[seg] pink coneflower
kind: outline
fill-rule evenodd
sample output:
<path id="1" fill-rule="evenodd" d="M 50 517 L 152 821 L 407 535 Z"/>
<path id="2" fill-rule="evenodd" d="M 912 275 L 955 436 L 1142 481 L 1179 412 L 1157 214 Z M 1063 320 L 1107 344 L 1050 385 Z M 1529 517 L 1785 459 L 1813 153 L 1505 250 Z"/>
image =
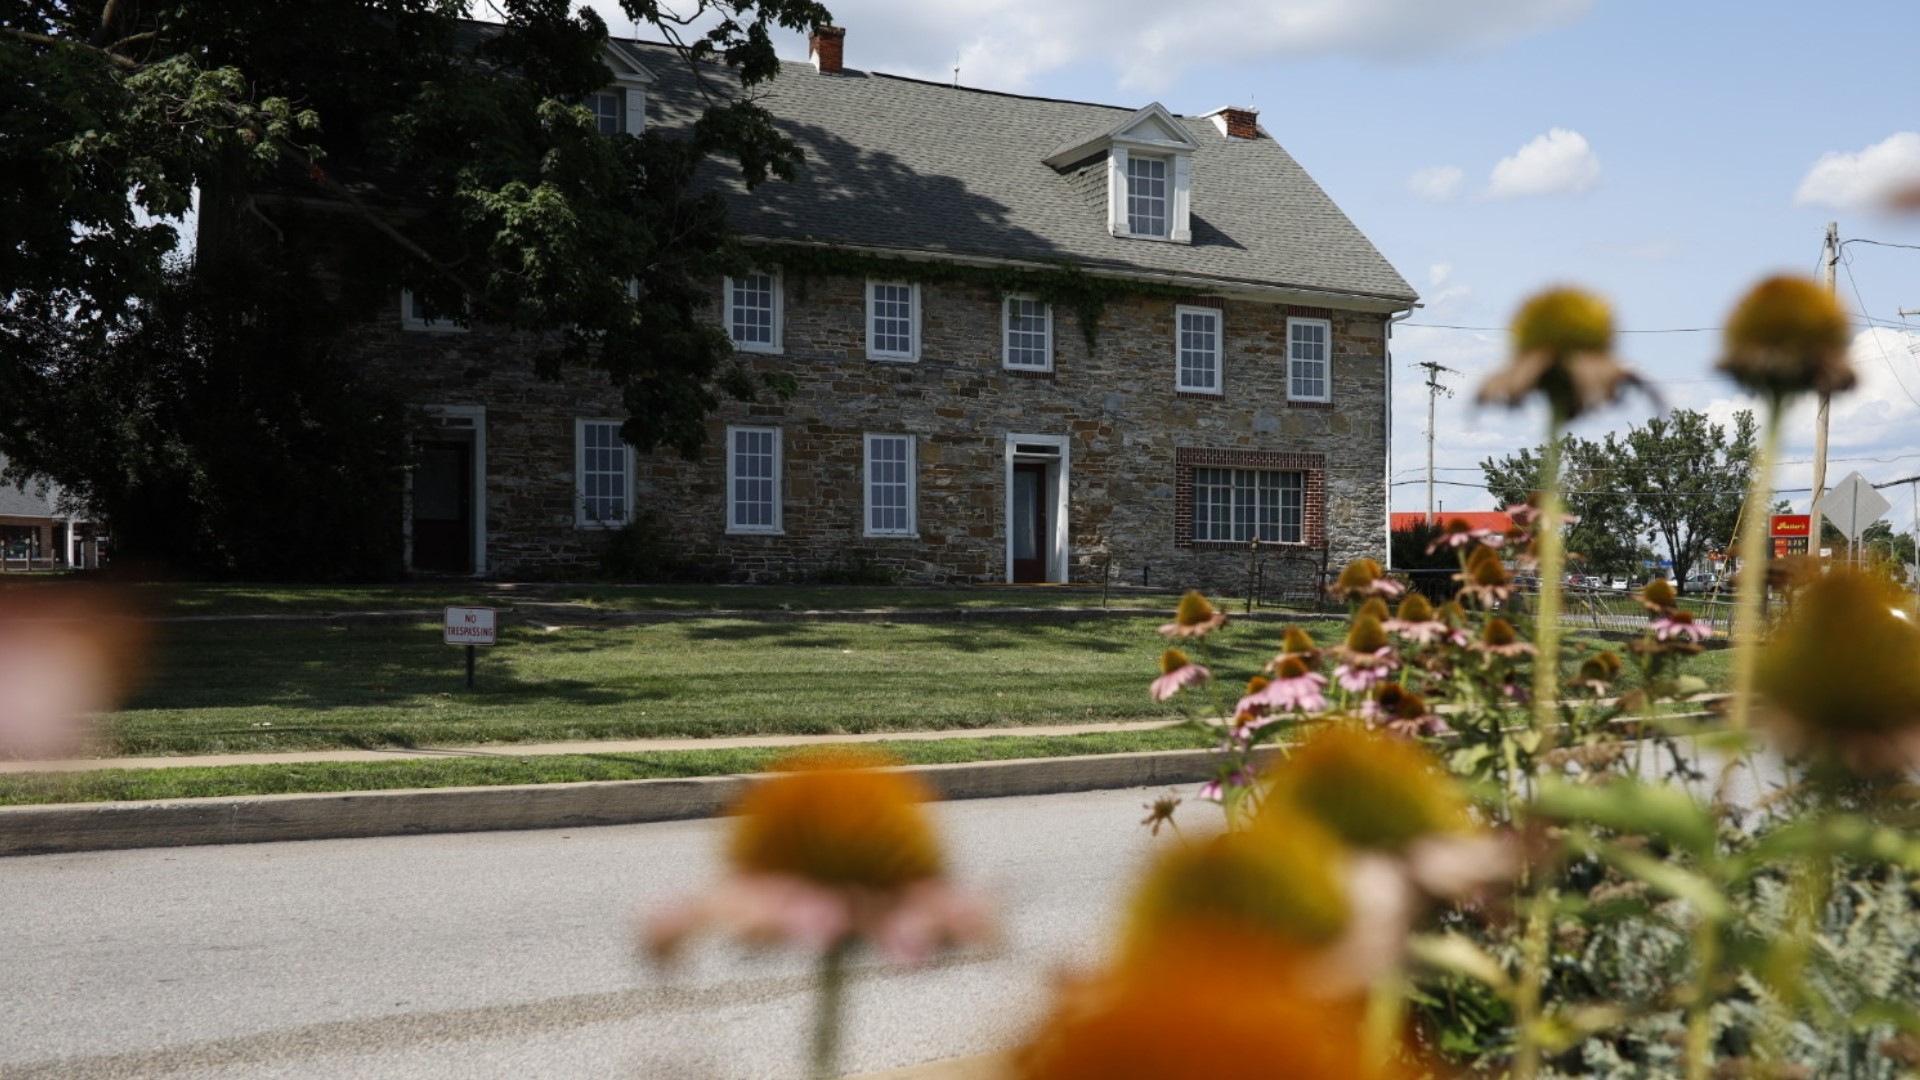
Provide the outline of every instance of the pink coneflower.
<path id="1" fill-rule="evenodd" d="M 1399 596 L 1404 589 L 1403 585 L 1385 576 L 1386 572 L 1378 562 L 1370 558 L 1361 558 L 1352 561 L 1344 568 L 1336 583 L 1328 589 L 1334 596 L 1350 600 L 1361 600 L 1375 596 L 1391 599 Z"/>
<path id="2" fill-rule="evenodd" d="M 1168 649 L 1163 654 L 1161 665 L 1163 674 L 1150 684 L 1150 697 L 1157 702 L 1166 701 L 1182 689 L 1203 685 L 1210 679 L 1210 671 L 1203 666 L 1191 663 L 1186 654 L 1176 649 Z"/>
<path id="3" fill-rule="evenodd" d="M 1217 610 L 1198 591 L 1189 591 L 1182 598 L 1177 607 L 1174 621 L 1159 627 L 1159 634 L 1170 637 L 1202 637 L 1226 624 L 1228 617 L 1225 613 Z"/>
<path id="4" fill-rule="evenodd" d="M 1696 621 L 1690 613 L 1683 611 L 1670 611 L 1652 618 L 1649 625 L 1657 641 L 1681 639 L 1694 643 L 1703 641 L 1713 636 L 1714 630 L 1710 625 Z"/>
<path id="5" fill-rule="evenodd" d="M 1282 650 L 1265 666 L 1265 670 L 1273 670 L 1289 659 L 1299 659 L 1310 667 L 1318 665 L 1321 658 L 1322 652 L 1309 634 L 1298 626 L 1289 626 L 1283 636 Z"/>
<path id="6" fill-rule="evenodd" d="M 1369 727 L 1379 728 L 1397 736 L 1408 738 L 1441 734 L 1449 729 L 1444 721 L 1430 711 L 1424 698 L 1396 683 L 1389 682 L 1379 685 L 1370 697 L 1360 705 L 1359 714 Z"/>
<path id="7" fill-rule="evenodd" d="M 1446 521 L 1442 526 L 1440 535 L 1426 548 L 1429 555 L 1443 549 L 1457 549 L 1477 541 L 1491 547 L 1500 547 L 1506 539 L 1503 533 L 1490 529 L 1473 527 L 1466 519 L 1457 517 Z"/>
<path id="8" fill-rule="evenodd" d="M 1275 671 L 1275 677 L 1256 689 L 1250 687 L 1250 693 L 1240 701 L 1236 708 L 1236 713 L 1252 713 L 1257 716 L 1270 711 L 1297 711 L 1309 713 L 1322 711 L 1327 707 L 1323 694 L 1328 681 L 1325 676 L 1310 670 L 1298 657 L 1291 657 L 1281 663 Z"/>
<path id="9" fill-rule="evenodd" d="M 1535 646 L 1520 640 L 1513 626 L 1503 618 L 1495 617 L 1489 619 L 1479 640 L 1469 645 L 1468 648 L 1493 656 L 1514 659 L 1524 655 L 1533 655 L 1536 651 Z"/>
<path id="10" fill-rule="evenodd" d="M 1387 636 L 1381 620 L 1364 611 L 1354 618 L 1345 642 L 1339 651 L 1341 662 L 1335 671 L 1335 678 L 1345 690 L 1356 693 L 1368 691 L 1399 666 L 1399 660 Z"/>
<path id="11" fill-rule="evenodd" d="M 1446 623 L 1440 621 L 1430 602 L 1422 594 L 1410 593 L 1401 603 L 1394 617 L 1383 622 L 1383 628 L 1415 644 L 1427 645 L 1447 635 L 1449 628 Z"/>
<path id="12" fill-rule="evenodd" d="M 1483 608 L 1492 609 L 1507 598 L 1513 590 L 1514 583 L 1504 564 L 1492 549 L 1483 546 L 1474 548 L 1463 571 L 1452 576 L 1461 583 L 1459 595 L 1477 600 Z"/>
<path id="13" fill-rule="evenodd" d="M 1219 803 L 1223 801 L 1227 792 L 1250 786 L 1253 778 L 1249 771 L 1242 769 L 1234 769 L 1223 777 L 1203 783 L 1196 793 L 1196 798 L 1205 801 Z"/>

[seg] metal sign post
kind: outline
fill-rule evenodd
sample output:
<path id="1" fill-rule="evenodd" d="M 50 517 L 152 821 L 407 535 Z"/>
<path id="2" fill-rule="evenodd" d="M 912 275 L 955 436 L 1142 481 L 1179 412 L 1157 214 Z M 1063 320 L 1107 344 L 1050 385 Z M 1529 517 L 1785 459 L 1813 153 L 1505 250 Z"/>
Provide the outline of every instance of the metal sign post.
<path id="1" fill-rule="evenodd" d="M 470 689 L 475 686 L 476 646 L 491 646 L 496 644 L 496 614 L 493 608 L 447 606 L 444 611 L 444 643 L 465 646 L 466 687 Z"/>

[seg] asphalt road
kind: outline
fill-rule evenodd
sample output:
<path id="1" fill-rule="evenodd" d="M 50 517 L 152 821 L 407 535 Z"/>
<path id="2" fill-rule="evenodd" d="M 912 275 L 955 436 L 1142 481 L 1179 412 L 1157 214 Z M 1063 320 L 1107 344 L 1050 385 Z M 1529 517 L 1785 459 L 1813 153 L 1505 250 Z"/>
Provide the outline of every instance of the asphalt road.
<path id="1" fill-rule="evenodd" d="M 799 1077 L 810 1002 L 808 966 L 794 955 L 749 956 L 716 943 L 671 976 L 636 961 L 631 946 L 634 915 L 714 879 L 720 821 L 696 821 L 591 829 L 123 851 L 0 859 L 0 1075 L 12 1080 L 43 1077 L 386 1078 Z M 1137 823 L 1153 791 L 1121 791 L 948 804 L 937 808 L 958 874 L 996 896 L 1007 932 L 1002 945 L 913 972 L 864 969 L 853 992 L 846 1066 L 857 1073 L 982 1052 L 1017 1042 L 1059 969 L 1097 961 L 1129 881 L 1155 843 Z M 1187 806 L 1184 821 L 1206 822 L 1210 807 Z"/>

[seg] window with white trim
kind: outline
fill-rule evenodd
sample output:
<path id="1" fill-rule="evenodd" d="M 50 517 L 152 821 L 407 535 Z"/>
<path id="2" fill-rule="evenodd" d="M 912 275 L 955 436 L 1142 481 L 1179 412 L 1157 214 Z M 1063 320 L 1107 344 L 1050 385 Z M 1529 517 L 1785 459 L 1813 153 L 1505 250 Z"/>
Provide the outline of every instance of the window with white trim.
<path id="1" fill-rule="evenodd" d="M 1221 311 L 1211 308 L 1177 306 L 1175 310 L 1177 327 L 1177 374 L 1176 389 L 1183 392 L 1214 394 L 1223 394 L 1221 366 Z"/>
<path id="2" fill-rule="evenodd" d="M 1127 161 L 1127 216 L 1129 232 L 1134 236 L 1163 237 L 1168 236 L 1168 181 L 1169 161 L 1165 158 L 1131 154 Z"/>
<path id="3" fill-rule="evenodd" d="M 781 445 L 779 428 L 729 427 L 727 433 L 727 531 L 731 533 L 779 533 L 782 528 L 782 508 L 780 494 L 781 466 Z"/>
<path id="4" fill-rule="evenodd" d="M 582 102 L 594 115 L 598 132 L 608 136 L 625 132 L 625 94 L 623 90 L 611 89 L 587 95 Z"/>
<path id="5" fill-rule="evenodd" d="M 468 329 L 449 315 L 438 313 L 428 318 L 425 307 L 410 289 L 402 289 L 400 295 L 402 330 L 418 332 L 463 333 Z"/>
<path id="6" fill-rule="evenodd" d="M 625 524 L 632 518 L 633 451 L 620 435 L 621 422 L 617 420 L 581 419 L 576 422 L 576 524 L 581 527 L 611 527 Z"/>
<path id="7" fill-rule="evenodd" d="M 1287 323 L 1288 334 L 1289 400 L 1330 401 L 1330 373 L 1331 323 L 1327 320 L 1290 318 Z"/>
<path id="8" fill-rule="evenodd" d="M 913 436 L 870 434 L 865 437 L 866 536 L 910 536 L 915 534 L 915 442 Z"/>
<path id="9" fill-rule="evenodd" d="M 1194 468 L 1193 473 L 1193 540 L 1246 543 L 1257 537 L 1261 542 L 1298 544 L 1304 541 L 1304 510 L 1305 476 L 1301 471 L 1218 468 Z"/>
<path id="10" fill-rule="evenodd" d="M 781 351 L 782 323 L 782 294 L 779 274 L 768 272 L 726 278 L 724 283 L 725 325 L 735 347 L 743 351 L 777 353 Z"/>
<path id="11" fill-rule="evenodd" d="M 1007 369 L 1033 371 L 1048 371 L 1052 370 L 1051 305 L 1031 296 L 1011 295 L 1005 298 L 1003 313 L 1004 342 L 1003 361 Z"/>
<path id="12" fill-rule="evenodd" d="M 869 359 L 917 360 L 919 356 L 919 287 L 915 283 L 892 281 L 868 281 L 867 286 L 867 351 Z"/>

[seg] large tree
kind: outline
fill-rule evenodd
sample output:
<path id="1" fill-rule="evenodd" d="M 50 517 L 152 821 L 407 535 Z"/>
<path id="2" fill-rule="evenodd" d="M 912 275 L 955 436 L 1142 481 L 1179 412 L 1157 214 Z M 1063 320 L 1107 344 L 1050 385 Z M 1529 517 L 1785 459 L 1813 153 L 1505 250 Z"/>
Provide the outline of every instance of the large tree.
<path id="1" fill-rule="evenodd" d="M 655 0 L 621 0 L 626 14 L 674 42 L 701 74 L 705 109 L 690 127 L 636 137 L 601 135 L 580 99 L 610 83 L 602 19 L 563 0 L 94 0 L 20 0 L 0 10 L 0 202 L 9 233 L 0 251 L 0 447 L 20 470 L 56 478 L 126 528 L 144 478 L 272 513 L 274 492 L 230 485 L 311 462 L 333 441 L 346 474 L 398 476 L 372 467 L 392 435 L 390 402 L 361 417 L 340 397 L 350 376 L 330 342 L 405 285 L 429 308 L 536 334 L 529 362 L 551 377 L 571 363 L 597 367 L 623 392 L 629 416 L 623 433 L 636 447 L 696 451 L 719 395 L 754 391 L 720 332 L 700 317 L 711 275 L 742 265 L 719 197 L 694 182 L 701 165 L 718 157 L 750 184 L 793 175 L 801 156 L 753 96 L 778 70 L 771 28 L 811 29 L 829 17 L 813 0 L 705 0 L 668 9 Z M 219 439 L 217 428 L 166 417 L 265 416 L 324 435 L 265 461 L 270 445 Z M 186 261 L 176 226 L 198 191 L 199 247 Z M 133 441 L 123 460 L 105 461 L 85 444 L 108 436 Z M 173 507 L 205 535 L 204 499 Z M 223 378 L 129 378 L 174 367 Z M 257 456 L 251 468 L 230 467 L 237 446 Z M 291 373 L 296 356 L 328 378 Z M 248 329 L 282 325 L 279 337 Z"/>
<path id="2" fill-rule="evenodd" d="M 1708 551 L 1731 544 L 1756 449 L 1754 417 L 1746 410 L 1736 414 L 1731 432 L 1696 411 L 1679 409 L 1622 433 L 1612 432 L 1595 441 L 1568 436 L 1563 452 L 1565 488 L 1570 511 L 1582 519 L 1568 534 L 1569 549 L 1585 555 L 1591 568 L 1605 572 L 1636 571 L 1642 540 L 1658 541 L 1672 560 L 1676 579 L 1683 579 Z M 1481 463 L 1489 488 L 1498 497 L 1511 501 L 1539 486 L 1539 453 L 1524 449 L 1515 454 Z"/>

